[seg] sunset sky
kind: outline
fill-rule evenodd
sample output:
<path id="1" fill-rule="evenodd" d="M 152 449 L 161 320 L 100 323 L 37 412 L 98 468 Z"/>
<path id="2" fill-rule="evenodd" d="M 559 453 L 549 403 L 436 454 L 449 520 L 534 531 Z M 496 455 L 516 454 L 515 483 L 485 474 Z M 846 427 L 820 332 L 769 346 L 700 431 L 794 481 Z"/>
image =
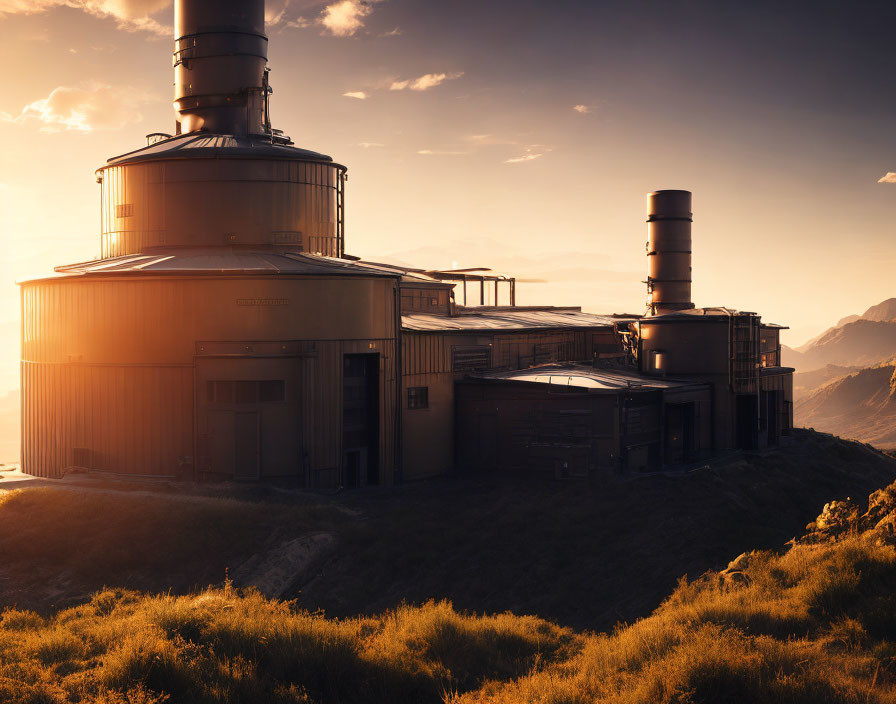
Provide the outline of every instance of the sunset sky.
<path id="1" fill-rule="evenodd" d="M 581 304 L 585 310 L 642 312 L 644 305 L 644 193 L 663 187 L 694 190 L 694 298 L 697 305 L 723 305 L 760 312 L 765 320 L 792 326 L 784 342 L 796 345 L 849 314 L 896 295 L 896 99 L 895 2 L 755 2 L 602 0 L 593 2 L 345 0 L 329 3 L 268 1 L 274 125 L 289 134 L 297 145 L 326 153 L 349 167 L 347 249 L 352 254 L 431 267 L 492 266 L 551 283 L 520 285 L 520 303 Z M 92 172 L 108 157 L 142 146 L 149 131 L 172 131 L 171 4 L 163 0 L 0 0 L 0 55 L 4 65 L 0 98 L 0 331 L 9 342 L 0 361 L 0 390 L 16 387 L 18 292 L 13 281 L 50 272 L 55 265 L 94 258 L 99 252 L 99 192 Z"/>

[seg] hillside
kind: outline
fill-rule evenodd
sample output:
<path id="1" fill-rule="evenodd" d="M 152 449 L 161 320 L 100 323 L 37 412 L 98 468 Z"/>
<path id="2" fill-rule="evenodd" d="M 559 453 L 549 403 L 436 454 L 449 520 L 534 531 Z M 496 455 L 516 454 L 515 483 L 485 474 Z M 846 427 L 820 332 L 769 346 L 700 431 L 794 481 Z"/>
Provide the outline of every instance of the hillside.
<path id="1" fill-rule="evenodd" d="M 798 401 L 794 408 L 795 424 L 854 438 L 883 447 L 896 446 L 896 358 L 888 363 L 858 371 L 832 380 Z"/>
<path id="2" fill-rule="evenodd" d="M 789 703 L 794 704 L 891 704 L 896 702 L 896 484 L 872 495 L 866 512 L 849 500 L 829 502 L 800 539 L 781 552 L 745 551 L 722 570 L 701 572 L 691 581 L 684 577 L 651 615 L 603 634 L 574 629 L 537 616 L 465 613 L 445 601 L 400 607 L 375 615 L 338 619 L 234 589 L 230 584 L 186 596 L 103 589 L 73 608 L 40 614 L 22 610 L 5 610 L 0 621 L 0 700 L 22 702 L 79 702 L 102 704 L 181 702 L 412 703 L 576 704 L 595 701 L 623 704 Z M 27 494 L 56 498 L 65 493 L 44 490 L 7 494 L 0 506 L 2 518 Z M 573 594 L 559 591 L 557 597 L 584 603 L 590 598 L 585 590 Z M 852 446 L 841 442 L 825 448 L 832 453 L 849 453 Z M 545 559 L 530 550 L 528 564 Z M 713 533 L 713 524 L 703 524 L 703 533 Z"/>
<path id="3" fill-rule="evenodd" d="M 794 374 L 794 394 L 797 399 L 802 399 L 812 392 L 831 381 L 848 375 L 860 371 L 861 367 L 854 367 L 834 365 L 829 364 L 821 368 L 806 372 L 798 372 Z"/>
<path id="4" fill-rule="evenodd" d="M 204 488 L 205 495 L 179 496 L 144 491 L 31 489 L 6 500 L 0 512 L 0 604 L 45 611 L 77 603 L 104 586 L 159 592 L 187 593 L 222 581 L 227 569 L 238 586 L 256 584 L 273 596 L 297 596 L 302 607 L 338 616 L 375 614 L 403 603 L 447 599 L 466 611 L 535 613 L 567 625 L 601 629 L 648 614 L 674 586 L 682 573 L 697 574 L 726 562 L 731 554 L 757 547 L 776 547 L 795 535 L 829 498 L 861 495 L 896 479 L 896 462 L 861 445 L 801 432 L 793 446 L 764 456 L 733 458 L 689 474 L 647 476 L 627 482 L 443 480 L 371 492 L 352 492 L 329 498 L 256 489 L 250 503 L 218 495 L 227 489 Z M 285 564 L 290 574 L 277 574 Z"/>

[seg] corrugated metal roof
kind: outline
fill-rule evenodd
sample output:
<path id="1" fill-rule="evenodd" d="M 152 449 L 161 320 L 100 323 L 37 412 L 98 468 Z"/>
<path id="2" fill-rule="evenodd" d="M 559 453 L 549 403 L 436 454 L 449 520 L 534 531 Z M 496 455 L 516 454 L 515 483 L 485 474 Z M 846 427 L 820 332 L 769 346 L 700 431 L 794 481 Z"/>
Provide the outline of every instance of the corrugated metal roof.
<path id="1" fill-rule="evenodd" d="M 419 313 L 402 315 L 402 329 L 409 331 L 457 331 L 534 329 L 611 327 L 617 323 L 636 319 L 631 318 L 585 313 L 578 309 L 548 308 L 541 309 L 523 308 L 524 309 L 490 307 L 486 312 L 472 312 L 468 309 L 459 315 L 450 317 Z"/>
<path id="2" fill-rule="evenodd" d="M 247 136 L 222 135 L 195 133 L 190 133 L 163 140 L 134 151 L 108 159 L 107 165 L 112 166 L 120 164 L 148 160 L 190 158 L 243 157 L 293 159 L 327 162 L 333 162 L 331 157 L 320 153 L 290 146 L 272 143 L 263 139 Z"/>
<path id="3" fill-rule="evenodd" d="M 393 271 L 400 274 L 402 282 L 410 284 L 425 284 L 449 288 L 453 288 L 455 284 L 444 282 L 430 275 L 432 273 L 425 270 L 401 265 L 378 262 L 374 262 L 354 257 L 347 257 L 354 260 L 361 261 L 366 265 L 378 267 L 387 270 Z"/>
<path id="4" fill-rule="evenodd" d="M 705 386 L 703 383 L 678 380 L 642 375 L 635 371 L 611 369 L 596 369 L 589 366 L 573 364 L 550 364 L 524 370 L 468 375 L 473 379 L 513 382 L 524 382 L 547 385 L 579 388 L 598 391 L 636 389 L 644 390 L 680 388 L 692 386 Z"/>
<path id="5" fill-rule="evenodd" d="M 704 307 L 677 311 L 651 316 L 644 317 L 644 321 L 691 321 L 696 317 L 721 321 L 725 321 L 729 318 L 735 315 L 759 315 L 753 312 L 741 311 L 734 309 L 723 307 Z M 789 327 L 773 323 L 760 323 L 763 327 L 775 329 L 789 329 Z"/>
<path id="6" fill-rule="evenodd" d="M 129 255 L 57 267 L 56 272 L 69 275 L 132 274 L 213 274 L 218 273 L 344 275 L 397 277 L 400 273 L 390 269 L 361 262 L 307 254 L 294 253 L 244 251 L 222 247 L 190 250 L 167 250 L 149 254 Z"/>

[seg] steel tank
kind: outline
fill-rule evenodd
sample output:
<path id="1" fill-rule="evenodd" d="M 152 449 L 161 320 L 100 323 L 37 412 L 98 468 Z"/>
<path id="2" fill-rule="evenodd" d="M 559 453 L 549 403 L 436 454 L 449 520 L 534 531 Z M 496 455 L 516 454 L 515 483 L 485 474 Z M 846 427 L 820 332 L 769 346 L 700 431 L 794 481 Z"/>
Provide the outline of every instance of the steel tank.
<path id="1" fill-rule="evenodd" d="M 692 193 L 684 190 L 661 190 L 647 194 L 647 207 L 648 236 L 647 247 L 648 269 L 648 312 L 652 315 L 695 308 L 691 298 L 691 252 Z"/>
<path id="2" fill-rule="evenodd" d="M 267 109 L 268 88 L 266 67 L 268 40 L 264 31 L 264 0 L 175 0 L 174 102 L 180 132 L 202 131 L 235 135 L 264 134 L 270 131 Z"/>
<path id="3" fill-rule="evenodd" d="M 392 484 L 396 456 L 395 431 L 398 416 L 397 287 L 396 277 L 332 267 L 333 275 L 257 274 L 250 268 L 229 271 L 209 253 L 209 269 L 190 274 L 141 268 L 141 259 L 126 271 L 102 274 L 103 263 L 22 285 L 23 326 L 22 355 L 22 468 L 40 477 L 61 477 L 71 467 L 124 474 L 191 479 L 211 478 L 221 469 L 207 449 L 208 426 L 223 409 L 208 405 L 207 387 L 210 380 L 283 380 L 286 394 L 276 403 L 246 405 L 235 410 L 256 412 L 263 445 L 260 479 L 283 480 L 308 488 L 331 488 L 343 456 L 343 360 L 347 354 L 369 353 L 378 359 L 379 414 L 378 447 L 381 484 Z M 275 461 L 292 455 L 293 462 Z"/>
<path id="4" fill-rule="evenodd" d="M 218 148 L 190 147 L 181 143 L 189 140 L 183 137 L 172 140 L 171 149 L 113 159 L 96 173 L 101 186 L 101 250 L 103 258 L 135 254 L 161 247 L 249 246 L 340 256 L 344 253 L 344 194 L 345 168 L 320 155 L 288 147 L 247 143 L 239 147 L 233 139 L 217 139 L 234 144 Z"/>

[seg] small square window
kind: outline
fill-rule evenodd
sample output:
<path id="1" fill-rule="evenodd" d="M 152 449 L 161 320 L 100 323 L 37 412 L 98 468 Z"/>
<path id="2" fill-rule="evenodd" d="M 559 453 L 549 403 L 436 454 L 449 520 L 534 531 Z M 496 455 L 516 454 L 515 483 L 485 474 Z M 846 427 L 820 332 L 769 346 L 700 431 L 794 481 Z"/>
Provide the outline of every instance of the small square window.
<path id="1" fill-rule="evenodd" d="M 428 408 L 428 387 L 408 387 L 407 405 L 408 409 L 424 409 Z"/>

